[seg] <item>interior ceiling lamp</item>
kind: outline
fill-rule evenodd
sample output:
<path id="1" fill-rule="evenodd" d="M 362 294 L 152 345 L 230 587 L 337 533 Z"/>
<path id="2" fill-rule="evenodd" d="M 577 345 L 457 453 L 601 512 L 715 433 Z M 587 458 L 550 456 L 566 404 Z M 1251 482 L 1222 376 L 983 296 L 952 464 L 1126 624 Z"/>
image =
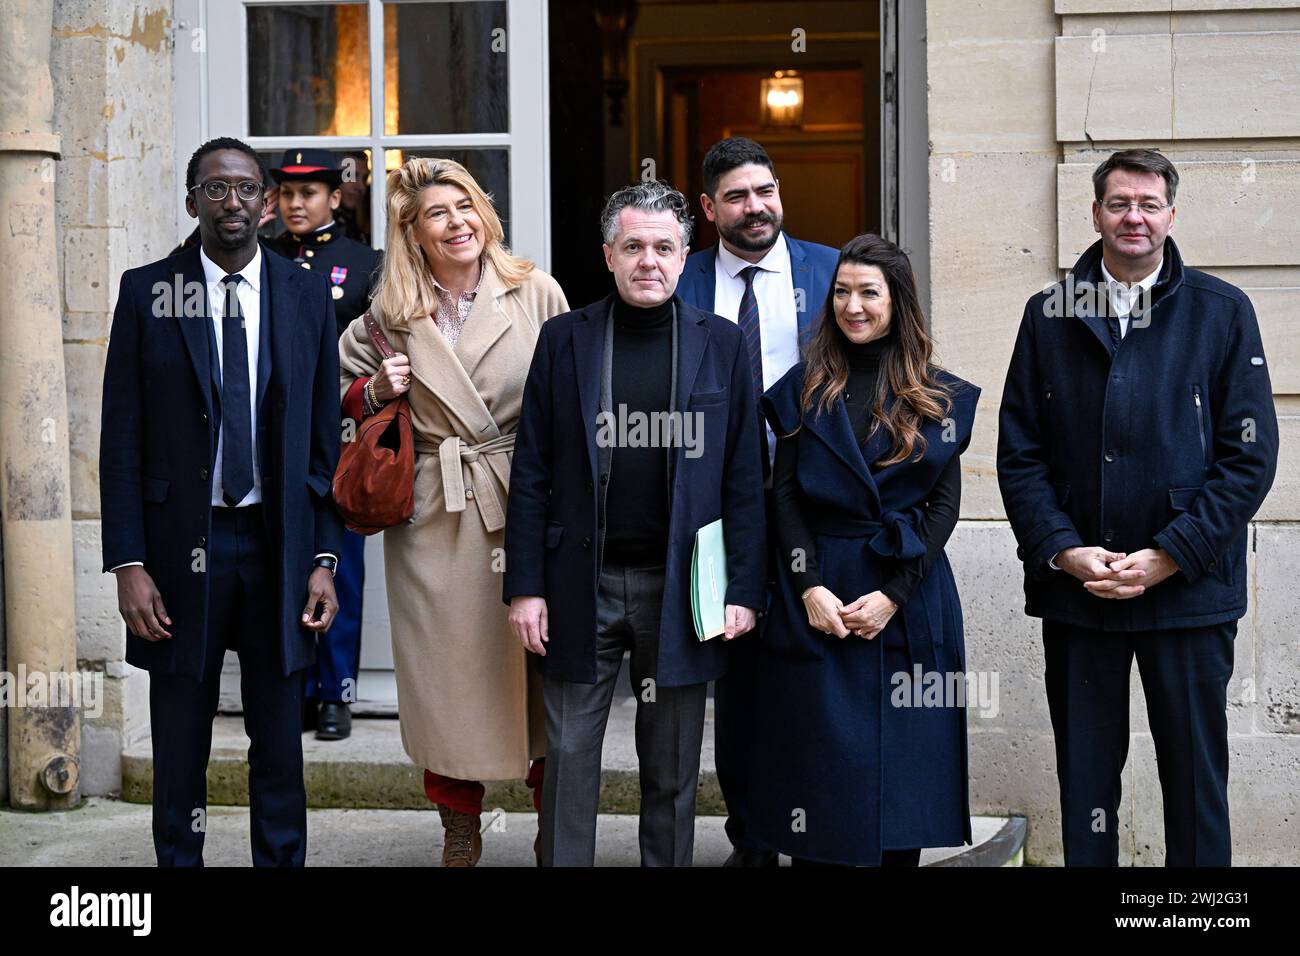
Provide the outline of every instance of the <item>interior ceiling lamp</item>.
<path id="1" fill-rule="evenodd" d="M 777 70 L 772 77 L 761 80 L 761 105 L 764 126 L 800 126 L 803 120 L 804 92 L 804 79 L 792 70 L 783 71 Z"/>

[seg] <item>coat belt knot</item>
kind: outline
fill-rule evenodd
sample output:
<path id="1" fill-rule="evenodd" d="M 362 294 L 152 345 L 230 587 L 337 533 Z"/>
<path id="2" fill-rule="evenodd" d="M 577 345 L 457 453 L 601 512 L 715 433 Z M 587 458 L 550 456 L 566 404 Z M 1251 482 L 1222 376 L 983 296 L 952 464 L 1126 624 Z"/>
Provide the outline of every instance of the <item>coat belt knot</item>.
<path id="1" fill-rule="evenodd" d="M 416 442 L 416 452 L 434 454 L 439 458 L 446 512 L 464 512 L 468 498 L 475 500 L 486 530 L 491 533 L 501 530 L 505 523 L 505 512 L 492 471 L 487 466 L 487 457 L 494 455 L 509 455 L 513 452 L 516 435 L 512 432 L 478 444 L 468 445 L 457 435 L 449 436 L 437 444 Z M 466 471 L 470 477 L 470 489 L 468 495 L 465 478 Z M 508 474 L 508 463 L 504 472 Z"/>
<path id="2" fill-rule="evenodd" d="M 916 527 L 923 514 L 920 508 L 913 508 L 903 511 L 887 511 L 882 515 L 879 528 L 870 540 L 869 544 L 873 551 L 881 556 L 904 560 L 920 557 L 926 553 L 926 549 L 916 532 Z"/>

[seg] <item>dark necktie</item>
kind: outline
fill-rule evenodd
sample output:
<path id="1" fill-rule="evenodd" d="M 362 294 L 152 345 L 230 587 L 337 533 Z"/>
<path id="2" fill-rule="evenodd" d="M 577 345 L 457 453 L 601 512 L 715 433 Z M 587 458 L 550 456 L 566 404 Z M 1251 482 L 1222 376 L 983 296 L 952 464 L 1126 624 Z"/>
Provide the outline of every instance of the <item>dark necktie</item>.
<path id="1" fill-rule="evenodd" d="M 252 418 L 250 398 L 248 350 L 243 313 L 238 300 L 237 289 L 242 277 L 236 274 L 226 276 L 222 281 L 224 296 L 222 359 L 222 482 L 225 501 L 232 506 L 236 505 L 252 490 L 254 483 L 252 453 Z"/>
<path id="2" fill-rule="evenodd" d="M 1116 284 L 1112 290 L 1108 283 L 1106 301 L 1107 311 L 1106 313 L 1112 348 L 1112 355 L 1116 352 L 1123 337 L 1120 315 L 1115 303 L 1115 298 L 1126 295 L 1125 287 Z M 1140 297 L 1137 301 L 1141 301 Z"/>
<path id="3" fill-rule="evenodd" d="M 749 354 L 754 392 L 756 401 L 763 393 L 762 348 L 760 315 L 753 283 L 759 270 L 758 266 L 748 266 L 739 273 L 745 282 L 738 314 L 738 324 L 745 338 Z M 762 465 L 764 477 L 768 475 L 770 469 L 768 441 L 765 420 L 758 410 L 760 445 L 762 452 Z"/>

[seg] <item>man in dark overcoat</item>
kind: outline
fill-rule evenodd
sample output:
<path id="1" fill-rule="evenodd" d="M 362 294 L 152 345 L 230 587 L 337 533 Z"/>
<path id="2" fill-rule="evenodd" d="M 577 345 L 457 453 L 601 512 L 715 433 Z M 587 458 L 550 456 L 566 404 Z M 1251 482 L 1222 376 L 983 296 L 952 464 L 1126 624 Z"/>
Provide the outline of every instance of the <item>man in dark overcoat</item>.
<path id="1" fill-rule="evenodd" d="M 1046 687 L 1056 747 L 1066 865 L 1117 865 L 1121 775 L 1128 753 L 1129 674 L 1135 657 L 1142 680 L 1162 787 L 1167 865 L 1229 865 L 1231 855 L 1227 790 L 1228 756 L 1226 689 L 1232 672 L 1236 623 L 1247 609 L 1247 527 L 1274 481 L 1279 429 L 1255 310 L 1242 289 L 1185 265 L 1171 236 L 1178 175 L 1173 163 L 1154 150 L 1132 149 L 1111 155 L 1094 173 L 1093 224 L 1101 238 L 1081 256 L 1066 278 L 1028 300 L 1007 375 L 1000 413 L 998 470 L 1001 493 L 1025 569 L 1026 613 L 1043 619 Z"/>
<path id="2" fill-rule="evenodd" d="M 126 661 L 148 671 L 153 764 L 153 838 L 159 866 L 201 866 L 206 824 L 206 773 L 225 651 L 238 652 L 248 755 L 252 863 L 256 865 L 302 866 L 306 850 L 306 809 L 301 734 L 304 671 L 314 660 L 316 635 L 326 632 L 339 611 L 333 581 L 344 530 L 332 501 L 331 482 L 340 450 L 337 331 L 327 282 L 260 247 L 255 229 L 265 209 L 265 175 L 256 152 L 239 140 L 219 137 L 198 148 L 187 168 L 187 211 L 199 220 L 200 246 L 123 273 L 111 330 L 104 377 L 100 462 L 104 570 L 116 575 L 119 608 L 128 629 Z"/>
<path id="3" fill-rule="evenodd" d="M 527 378 L 511 473 L 503 598 L 511 605 L 510 626 L 542 670 L 548 747 L 540 823 L 542 865 L 593 865 L 603 736 L 625 649 L 636 696 L 636 740 L 641 786 L 639 842 L 643 866 L 688 866 L 692 863 L 695 805 L 708 683 L 726 673 L 726 642 L 751 630 L 764 597 L 766 553 L 760 454 L 749 353 L 738 325 L 687 304 L 674 292 L 689 248 L 692 221 L 682 194 L 663 183 L 645 182 L 620 190 L 609 199 L 602 218 L 606 264 L 614 275 L 616 292 L 580 310 L 553 317 L 543 325 Z M 717 585 L 725 616 L 725 634 L 701 641 L 692 619 L 692 555 L 698 530 L 721 519 L 726 571 Z"/>

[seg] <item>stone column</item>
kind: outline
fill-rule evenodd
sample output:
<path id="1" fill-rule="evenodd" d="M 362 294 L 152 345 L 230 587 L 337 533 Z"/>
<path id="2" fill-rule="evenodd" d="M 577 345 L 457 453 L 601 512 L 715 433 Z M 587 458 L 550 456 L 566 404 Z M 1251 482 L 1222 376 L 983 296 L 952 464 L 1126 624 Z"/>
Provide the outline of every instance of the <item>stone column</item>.
<path id="1" fill-rule="evenodd" d="M 112 315 L 122 272 L 165 256 L 177 242 L 173 115 L 177 112 L 193 113 L 201 109 L 197 99 L 176 105 L 173 98 L 173 71 L 193 69 L 192 46 L 205 40 L 191 22 L 181 26 L 171 20 L 172 0 L 142 0 L 128 4 L 107 0 L 55 0 L 50 66 L 55 123 L 63 141 L 56 204 L 59 261 L 61 268 L 62 347 L 70 424 L 70 490 L 77 618 L 77 661 L 85 680 L 93 680 L 98 697 L 82 708 L 81 787 L 86 797 L 120 792 L 123 750 L 148 745 L 148 674 L 125 663 L 125 629 L 117 609 L 115 576 L 102 573 L 98 463 L 103 370 Z M 177 35 L 187 55 L 176 58 Z"/>
<path id="2" fill-rule="evenodd" d="M 53 101 L 49 62 L 54 0 L 34 0 L 0 7 L 0 247 L 0 259 L 11 279 L 0 285 L 0 510 L 3 520 L 7 661 L 20 706 L 12 708 L 8 735 L 10 804 L 19 809 L 40 810 L 67 808 L 79 802 L 80 729 L 76 701 L 69 692 L 77 675 L 69 471 L 69 431 L 63 358 L 55 231 L 55 165 L 60 140 L 53 130 Z"/>

